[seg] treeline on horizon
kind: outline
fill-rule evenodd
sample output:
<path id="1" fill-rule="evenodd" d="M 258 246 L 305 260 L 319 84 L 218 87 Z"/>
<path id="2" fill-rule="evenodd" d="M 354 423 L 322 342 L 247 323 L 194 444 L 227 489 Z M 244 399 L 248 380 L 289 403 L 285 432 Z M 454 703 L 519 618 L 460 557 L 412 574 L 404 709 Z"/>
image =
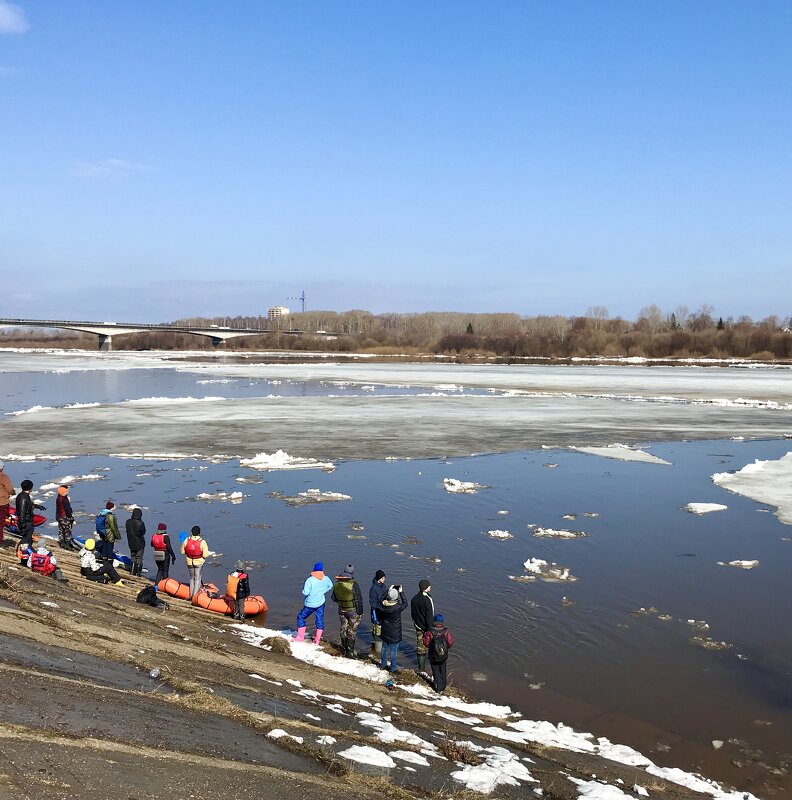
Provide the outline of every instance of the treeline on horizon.
<path id="1" fill-rule="evenodd" d="M 224 346 L 236 350 L 270 349 L 275 348 L 297 351 L 362 352 L 414 355 L 424 353 L 468 358 L 490 356 L 509 358 L 573 357 L 724 358 L 734 357 L 767 360 L 792 358 L 792 318 L 767 317 L 757 322 L 746 316 L 725 318 L 713 315 L 714 308 L 706 305 L 692 312 L 683 305 L 668 313 L 653 305 L 642 308 L 634 322 L 610 315 L 605 307 L 595 305 L 579 316 L 524 316 L 508 313 L 475 314 L 458 312 L 396 313 L 374 314 L 363 310 L 302 312 L 273 322 L 263 316 L 197 317 L 166 323 L 176 326 L 219 326 L 262 329 L 266 334 L 232 340 Z M 156 349 L 203 350 L 211 347 L 207 339 L 177 332 L 135 333 L 114 337 L 113 345 L 116 350 L 143 350 Z M 19 331 L 2 336 L 7 345 L 95 347 L 93 336 Z M 289 334 L 290 329 L 306 331 L 306 335 Z M 309 334 L 320 330 L 331 336 Z"/>

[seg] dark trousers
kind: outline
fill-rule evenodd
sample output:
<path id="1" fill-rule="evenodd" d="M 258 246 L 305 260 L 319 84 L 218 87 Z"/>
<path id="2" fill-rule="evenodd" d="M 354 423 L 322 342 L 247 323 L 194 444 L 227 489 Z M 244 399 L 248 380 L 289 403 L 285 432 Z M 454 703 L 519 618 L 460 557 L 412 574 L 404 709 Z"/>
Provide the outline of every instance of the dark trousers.
<path id="1" fill-rule="evenodd" d="M 32 524 L 28 526 L 24 526 L 18 525 L 18 531 L 20 535 L 20 544 L 25 545 L 32 545 L 33 539 L 34 528 Z"/>
<path id="2" fill-rule="evenodd" d="M 112 561 L 113 557 L 113 547 L 114 543 L 109 541 L 105 539 L 101 539 L 99 543 L 99 553 L 101 558 Z"/>
<path id="3" fill-rule="evenodd" d="M 441 693 L 446 688 L 447 682 L 447 674 L 446 670 L 447 664 L 447 660 L 439 663 L 430 662 L 432 672 L 434 688 L 436 692 Z"/>
<path id="4" fill-rule="evenodd" d="M 6 505 L 0 505 L 0 543 L 4 542 L 3 541 L 4 532 L 6 519 L 9 515 L 10 507 L 7 503 Z"/>
<path id="5" fill-rule="evenodd" d="M 131 574 L 139 576 L 142 575 L 143 563 L 144 548 L 138 550 L 130 549 L 132 563 L 131 568 Z"/>
<path id="6" fill-rule="evenodd" d="M 106 575 L 114 584 L 121 580 L 120 576 L 111 563 L 105 563 L 97 571 L 92 571 L 87 568 L 85 570 L 81 570 L 87 579 L 95 581 L 102 581 Z"/>
<path id="7" fill-rule="evenodd" d="M 169 556 L 167 556 L 162 560 L 155 559 L 157 570 L 155 581 L 157 583 L 168 578 L 171 561 Z"/>

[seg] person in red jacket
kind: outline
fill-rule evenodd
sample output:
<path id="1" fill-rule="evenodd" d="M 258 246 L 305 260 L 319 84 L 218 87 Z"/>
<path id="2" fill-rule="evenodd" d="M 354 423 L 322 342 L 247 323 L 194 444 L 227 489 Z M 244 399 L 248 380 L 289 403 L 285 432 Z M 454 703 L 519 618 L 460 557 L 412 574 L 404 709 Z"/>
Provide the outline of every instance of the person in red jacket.
<path id="1" fill-rule="evenodd" d="M 59 532 L 59 547 L 71 550 L 80 550 L 79 546 L 77 546 L 72 537 L 72 532 L 74 521 L 73 512 L 68 492 L 70 487 L 64 484 L 59 487 L 57 491 L 56 506 L 56 516 Z"/>
<path id="2" fill-rule="evenodd" d="M 427 650 L 432 671 L 434 689 L 438 693 L 442 693 L 446 687 L 447 683 L 446 669 L 448 653 L 454 642 L 451 632 L 444 624 L 444 616 L 440 614 L 434 614 L 432 629 L 425 631 L 423 642 Z"/>

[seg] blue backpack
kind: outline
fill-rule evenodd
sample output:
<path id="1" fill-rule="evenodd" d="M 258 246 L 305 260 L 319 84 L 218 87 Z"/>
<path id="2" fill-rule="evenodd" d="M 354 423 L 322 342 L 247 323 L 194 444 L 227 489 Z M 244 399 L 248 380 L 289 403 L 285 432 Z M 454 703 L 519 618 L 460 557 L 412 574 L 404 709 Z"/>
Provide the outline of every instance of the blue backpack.
<path id="1" fill-rule="evenodd" d="M 96 518 L 96 532 L 100 538 L 104 538 L 106 531 L 106 514 L 99 514 Z"/>

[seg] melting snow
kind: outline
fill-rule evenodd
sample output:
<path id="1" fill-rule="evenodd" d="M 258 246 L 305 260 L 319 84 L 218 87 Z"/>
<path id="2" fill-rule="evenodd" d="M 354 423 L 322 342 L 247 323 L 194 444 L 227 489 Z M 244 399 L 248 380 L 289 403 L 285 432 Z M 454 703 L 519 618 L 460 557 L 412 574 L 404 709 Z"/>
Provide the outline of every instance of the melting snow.
<path id="1" fill-rule="evenodd" d="M 481 754 L 485 759 L 483 763 L 475 766 L 458 764 L 462 768 L 451 773 L 451 777 L 469 789 L 484 794 L 490 794 L 498 785 L 519 786 L 521 781 L 526 782 L 537 782 L 526 767 L 522 764 L 517 756 L 505 748 L 494 746 L 482 750 Z"/>
<path id="2" fill-rule="evenodd" d="M 372 747 L 354 745 L 347 749 L 336 754 L 343 758 L 363 764 L 387 768 L 392 768 L 396 767 L 395 761 L 387 754 Z"/>
<path id="3" fill-rule="evenodd" d="M 271 454 L 264 452 L 259 453 L 253 457 L 240 459 L 241 466 L 259 470 L 290 470 L 316 468 L 331 470 L 336 468 L 332 462 L 321 462 L 315 459 L 292 456 L 285 451 L 280 449 Z"/>
<path id="4" fill-rule="evenodd" d="M 534 537 L 541 538 L 547 538 L 570 539 L 587 537 L 589 535 L 582 531 L 563 529 L 546 528 L 530 523 L 527 527 L 531 530 Z M 564 515 L 567 517 L 572 517 L 572 515 Z"/>
<path id="5" fill-rule="evenodd" d="M 792 524 L 792 451 L 777 460 L 757 460 L 736 472 L 715 473 L 712 477 L 714 483 L 734 493 L 746 496 L 758 502 L 764 503 L 777 507 L 777 517 L 785 524 Z"/>
<path id="6" fill-rule="evenodd" d="M 444 486 L 447 492 L 452 493 L 460 493 L 473 494 L 477 493 L 480 488 L 488 488 L 483 485 L 473 482 L 466 482 L 451 478 L 444 478 L 443 481 Z"/>
<path id="7" fill-rule="evenodd" d="M 411 751 L 398 750 L 389 752 L 390 757 L 421 766 L 430 766 L 429 762 L 426 757 L 418 753 Z"/>

